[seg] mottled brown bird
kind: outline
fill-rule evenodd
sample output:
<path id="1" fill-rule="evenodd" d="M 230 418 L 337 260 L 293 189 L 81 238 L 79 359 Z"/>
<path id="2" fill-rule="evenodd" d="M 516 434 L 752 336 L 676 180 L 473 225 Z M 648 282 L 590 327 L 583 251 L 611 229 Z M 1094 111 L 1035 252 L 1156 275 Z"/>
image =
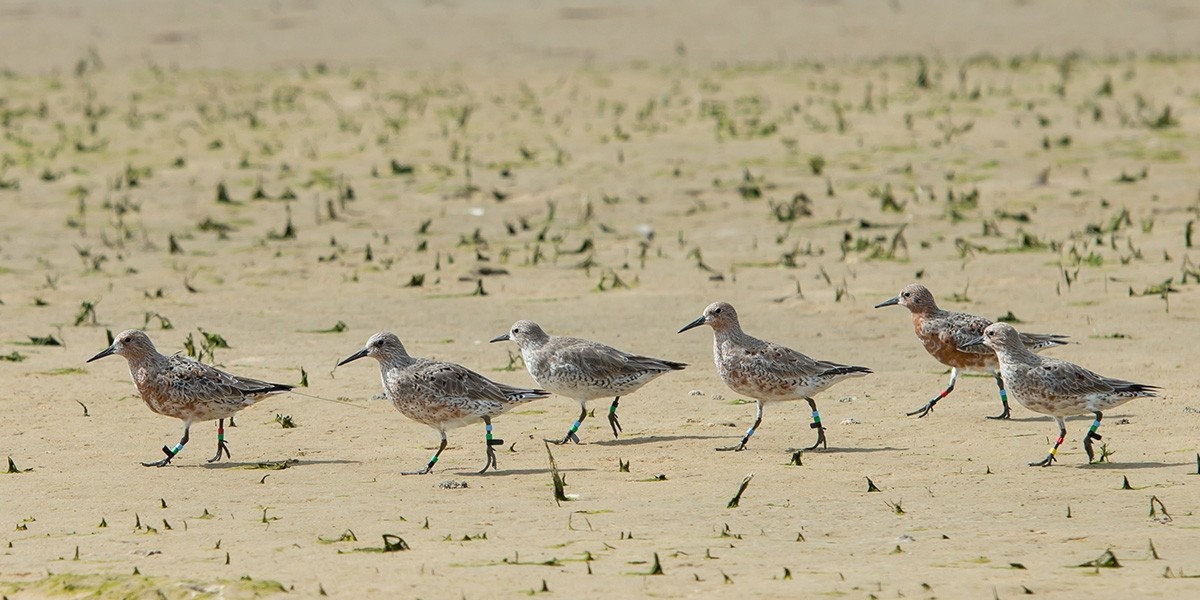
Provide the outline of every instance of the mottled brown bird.
<path id="1" fill-rule="evenodd" d="M 208 462 L 219 461 L 222 455 L 231 458 L 224 436 L 224 419 L 232 419 L 237 412 L 252 405 L 267 396 L 291 390 L 293 386 L 273 383 L 237 376 L 181 356 L 167 356 L 160 354 L 144 332 L 137 330 L 126 330 L 115 336 L 111 345 L 88 360 L 90 362 L 115 354 L 127 359 L 134 384 L 145 403 L 155 413 L 180 419 L 184 422 L 184 434 L 174 448 L 162 447 L 165 456 L 162 460 L 141 464 L 156 467 L 167 466 L 188 442 L 190 426 L 195 422 L 218 420 L 216 454 Z"/>
<path id="2" fill-rule="evenodd" d="M 735 391 L 757 399 L 756 419 L 737 445 L 717 450 L 742 451 L 762 420 L 764 402 L 806 399 L 812 411 L 812 427 L 818 431 L 817 442 L 808 450 L 827 445 L 825 434 L 815 402 L 811 396 L 846 378 L 871 374 L 871 369 L 817 360 L 789 348 L 753 337 L 742 331 L 737 314 L 732 306 L 723 302 L 717 302 L 708 306 L 700 317 L 680 329 L 680 333 L 701 325 L 709 325 L 714 331 L 714 361 L 718 372 L 725 384 Z"/>
<path id="3" fill-rule="evenodd" d="M 535 322 L 523 320 L 516 322 L 509 331 L 490 340 L 496 342 L 510 340 L 517 343 L 528 371 L 539 386 L 551 392 L 574 399 L 580 404 L 580 415 L 562 439 L 548 440 L 560 444 L 570 441 L 580 442 L 576 433 L 587 414 L 587 401 L 600 398 L 614 397 L 609 409 L 608 419 L 615 438 L 619 436 L 621 426 L 616 413 L 620 398 L 632 393 L 666 372 L 685 369 L 686 364 L 628 353 L 598 342 L 573 337 L 550 336 Z"/>
<path id="4" fill-rule="evenodd" d="M 371 357 L 379 362 L 383 387 L 386 396 L 397 410 L 409 418 L 438 430 L 441 444 L 423 469 L 403 475 L 430 473 L 447 445 L 446 431 L 481 420 L 485 423 L 486 461 L 481 473 L 497 468 L 494 446 L 503 444 L 503 440 L 493 438 L 491 419 L 523 403 L 548 396 L 545 390 L 514 387 L 492 381 L 477 373 L 458 364 L 409 356 L 398 336 L 389 332 L 380 332 L 373 335 L 362 349 L 336 364 L 341 366 L 363 357 Z"/>
<path id="5" fill-rule="evenodd" d="M 1059 436 L 1045 459 L 1030 464 L 1030 466 L 1048 466 L 1056 460 L 1056 454 L 1066 434 L 1064 417 L 1091 413 L 1096 417 L 1082 441 L 1090 464 L 1094 457 L 1092 439 L 1102 439 L 1096 432 L 1101 422 L 1103 411 L 1119 406 L 1135 398 L 1155 396 L 1159 387 L 1102 376 L 1078 365 L 1060 359 L 1041 357 L 1029 350 L 1023 342 L 1023 336 L 1007 323 L 996 323 L 985 328 L 981 336 L 966 341 L 965 347 L 984 346 L 993 350 L 998 358 L 1000 371 L 1010 390 L 1021 405 L 1036 412 L 1053 416 L 1059 428 Z"/>
<path id="6" fill-rule="evenodd" d="M 913 283 L 907 286 L 895 297 L 878 304 L 874 308 L 897 305 L 907 308 L 911 313 L 914 331 L 928 353 L 943 364 L 951 368 L 951 378 L 947 388 L 920 408 L 906 414 L 910 416 L 924 417 L 932 411 L 937 402 L 950 394 L 954 389 L 959 372 L 984 372 L 992 374 L 998 387 L 1003 409 L 1002 413 L 989 419 L 1008 419 L 1010 414 L 1005 383 L 998 370 L 998 363 L 994 352 L 984 346 L 964 347 L 966 340 L 977 338 L 992 321 L 983 317 L 960 312 L 942 310 L 937 305 L 931 292 L 922 285 Z M 1021 338 L 1026 347 L 1036 352 L 1051 347 L 1066 344 L 1066 336 L 1055 334 L 1022 334 Z"/>

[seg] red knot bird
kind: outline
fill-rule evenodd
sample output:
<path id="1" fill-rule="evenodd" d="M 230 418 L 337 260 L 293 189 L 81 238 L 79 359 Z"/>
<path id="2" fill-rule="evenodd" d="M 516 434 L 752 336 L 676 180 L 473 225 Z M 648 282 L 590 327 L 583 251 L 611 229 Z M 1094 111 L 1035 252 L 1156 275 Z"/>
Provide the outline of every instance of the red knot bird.
<path id="1" fill-rule="evenodd" d="M 827 445 L 825 434 L 815 402 L 811 396 L 846 378 L 866 375 L 873 372 L 868 368 L 815 360 L 795 350 L 750 336 L 742 331 L 737 314 L 732 306 L 723 302 L 717 302 L 708 306 L 700 317 L 680 329 L 679 333 L 703 325 L 710 325 L 714 331 L 714 360 L 718 373 L 728 387 L 757 400 L 756 419 L 737 445 L 717 450 L 742 451 L 762 420 L 764 402 L 805 399 L 812 410 L 812 422 L 810 427 L 818 431 L 817 442 L 808 451 Z"/>
<path id="2" fill-rule="evenodd" d="M 1059 359 L 1041 357 L 1030 350 L 1023 342 L 1024 337 L 1008 324 L 996 323 L 984 329 L 981 336 L 966 341 L 965 346 L 986 346 L 994 351 L 999 360 L 999 369 L 1005 381 L 1019 403 L 1030 410 L 1054 417 L 1059 429 L 1059 436 L 1046 457 L 1030 466 L 1050 466 L 1056 459 L 1056 454 L 1066 434 L 1064 417 L 1092 413 L 1095 418 L 1082 442 L 1090 464 L 1094 457 L 1092 441 L 1102 439 L 1096 431 L 1100 425 L 1103 411 L 1114 408 L 1138 397 L 1154 397 L 1158 387 L 1102 376 L 1075 364 Z"/>
<path id="3" fill-rule="evenodd" d="M 621 427 L 616 411 L 621 397 L 630 394 L 666 372 L 685 369 L 686 364 L 628 353 L 600 343 L 579 338 L 549 335 L 536 323 L 526 320 L 516 321 L 509 331 L 490 340 L 494 342 L 511 340 L 517 343 L 528 371 L 538 385 L 551 392 L 574 399 L 580 404 L 581 410 L 579 416 L 562 439 L 548 440 L 561 445 L 569 440 L 579 444 L 577 432 L 587 415 L 587 401 L 605 397 L 614 397 L 609 409 L 608 418 L 614 437 L 618 437 Z"/>
<path id="4" fill-rule="evenodd" d="M 379 362 L 384 392 L 395 408 L 409 418 L 434 428 L 440 433 L 440 444 L 436 452 L 423 469 L 405 475 L 430 473 L 447 445 L 446 430 L 467 425 L 481 419 L 485 425 L 486 461 L 481 473 L 497 468 L 494 446 L 504 444 L 503 440 L 493 438 L 491 419 L 522 403 L 549 396 L 545 390 L 514 387 L 495 382 L 458 364 L 409 356 L 398 336 L 389 332 L 380 332 L 373 335 L 361 350 L 337 363 L 339 367 L 362 357 L 371 357 Z"/>
<path id="5" fill-rule="evenodd" d="M 128 362 L 133 381 L 146 405 L 155 413 L 180 419 L 184 422 L 184 434 L 174 448 L 162 447 L 166 457 L 156 462 L 141 463 L 145 466 L 162 467 L 170 463 L 188 442 L 190 426 L 195 422 L 218 420 L 216 453 L 208 462 L 216 462 L 224 455 L 231 458 L 224 436 L 224 419 L 232 419 L 237 412 L 254 404 L 266 396 L 291 390 L 293 386 L 262 381 L 233 375 L 212 367 L 178 355 L 166 356 L 159 353 L 147 335 L 140 330 L 127 330 L 115 336 L 111 345 L 88 360 L 90 362 L 115 354 L 124 357 Z"/>
<path id="6" fill-rule="evenodd" d="M 951 377 L 947 388 L 920 408 L 906 414 L 910 416 L 924 417 L 932 411 L 937 402 L 949 395 L 954 389 L 959 372 L 986 372 L 992 374 L 998 387 L 1003 409 L 1002 413 L 988 419 L 1009 419 L 1010 413 L 1004 379 L 998 371 L 998 363 L 994 352 L 984 346 L 964 347 L 965 341 L 979 336 L 993 322 L 986 318 L 965 313 L 943 310 L 938 307 L 931 292 L 922 285 L 913 283 L 907 286 L 897 296 L 876 305 L 875 308 L 896 305 L 906 307 L 911 313 L 914 331 L 928 353 L 943 364 L 951 368 Z M 1031 334 L 1021 333 L 1021 338 L 1026 347 L 1036 352 L 1051 347 L 1066 344 L 1066 336 L 1055 334 Z"/>

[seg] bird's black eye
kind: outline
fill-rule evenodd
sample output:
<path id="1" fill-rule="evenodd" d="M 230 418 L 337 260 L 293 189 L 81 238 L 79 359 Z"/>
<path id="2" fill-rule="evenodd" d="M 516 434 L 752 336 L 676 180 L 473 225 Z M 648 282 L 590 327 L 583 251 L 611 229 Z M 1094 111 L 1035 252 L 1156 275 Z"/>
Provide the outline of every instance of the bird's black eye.
<path id="1" fill-rule="evenodd" d="M 911 294 L 910 292 L 904 292 L 901 297 L 908 298 L 912 295 Z"/>
<path id="2" fill-rule="evenodd" d="M 520 333 L 520 329 L 519 328 L 514 328 L 512 331 L 513 336 L 514 335 L 518 335 Z"/>
<path id="3" fill-rule="evenodd" d="M 994 331 L 988 331 L 987 334 L 990 337 L 994 337 L 995 333 Z"/>
<path id="4" fill-rule="evenodd" d="M 721 312 L 721 308 L 717 308 L 712 312 L 715 314 L 720 314 Z"/>

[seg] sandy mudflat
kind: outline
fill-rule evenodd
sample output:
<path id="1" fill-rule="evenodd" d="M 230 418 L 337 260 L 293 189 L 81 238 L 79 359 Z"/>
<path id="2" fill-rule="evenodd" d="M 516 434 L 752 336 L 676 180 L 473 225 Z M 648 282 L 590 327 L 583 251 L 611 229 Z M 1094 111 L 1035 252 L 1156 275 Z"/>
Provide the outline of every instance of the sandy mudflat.
<path id="1" fill-rule="evenodd" d="M 14 596 L 248 597 L 276 592 L 343 597 L 986 597 L 1186 597 L 1200 594 L 1199 575 L 1196 363 L 1200 231 L 1189 237 L 1200 208 L 1200 11 L 1187 3 L 770 2 L 634 3 L 210 3 L 0 2 L 0 154 L 0 453 L 26 472 L 0 475 L 0 593 Z M 523 317 L 548 329 L 692 364 L 621 400 L 624 436 L 612 440 L 599 401 L 576 446 L 552 448 L 572 500 L 555 503 L 543 438 L 563 435 L 577 405 L 557 396 L 496 419 L 500 471 L 482 476 L 483 428 L 456 429 L 434 475 L 401 477 L 427 460 L 437 435 L 377 400 L 379 375 L 372 360 L 332 369 L 377 330 L 397 331 L 412 353 L 456 361 L 506 383 L 530 384 L 512 345 L 485 343 Z M 991 378 L 969 377 L 924 420 L 904 416 L 946 385 L 947 371 L 921 350 L 903 308 L 870 308 L 918 279 L 947 307 L 995 318 L 1010 313 L 1024 330 L 1071 335 L 1073 344 L 1050 352 L 1105 374 L 1163 386 L 1162 398 L 1136 400 L 1104 416 L 1105 464 L 1088 465 L 1080 444 L 1088 420 L 1071 420 L 1058 465 L 1040 470 L 1025 465 L 1044 456 L 1054 423 L 1016 405 L 1010 422 L 984 420 L 1000 410 Z M 215 427 L 200 423 L 170 469 L 141 468 L 181 434 L 179 424 L 144 408 L 119 357 L 84 365 L 114 331 L 143 327 L 165 353 L 215 332 L 229 341 L 214 360 L 238 374 L 295 384 L 307 373 L 307 393 L 349 401 L 350 407 L 297 396 L 274 397 L 242 413 L 227 434 L 234 459 L 209 466 Z M 711 331 L 674 332 L 718 298 L 736 305 L 746 331 L 825 359 L 872 367 L 874 375 L 844 382 L 817 397 L 831 446 L 789 466 L 789 448 L 813 443 L 805 404 L 771 405 L 747 452 L 718 454 L 752 421 L 754 406 L 720 384 L 711 363 Z M 1111 550 L 1121 568 L 1078 568 Z M 384 534 L 402 537 L 409 549 L 381 554 Z M 745 475 L 754 473 L 738 508 L 725 507 Z M 61 347 L 30 344 L 50 335 Z"/>

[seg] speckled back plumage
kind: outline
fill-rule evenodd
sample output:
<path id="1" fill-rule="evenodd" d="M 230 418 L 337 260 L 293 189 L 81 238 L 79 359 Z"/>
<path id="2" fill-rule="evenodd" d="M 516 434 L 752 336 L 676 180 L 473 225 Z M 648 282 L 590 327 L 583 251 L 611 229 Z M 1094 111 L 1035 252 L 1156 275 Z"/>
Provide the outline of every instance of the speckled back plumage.
<path id="1" fill-rule="evenodd" d="M 379 360 L 383 387 L 386 395 L 400 413 L 414 420 L 442 431 L 466 425 L 485 417 L 497 416 L 520 404 L 550 395 L 545 391 L 511 386 L 495 382 L 469 369 L 458 364 L 409 356 L 400 341 L 394 334 L 382 333 L 374 335 L 367 345 L 368 355 Z"/>
<path id="2" fill-rule="evenodd" d="M 999 358 L 1001 375 L 1005 381 L 1011 394 L 1024 406 L 1036 412 L 1054 416 L 1067 416 L 1101 412 L 1121 405 L 1135 398 L 1156 396 L 1157 387 L 1103 376 L 1078 365 L 1063 360 L 1038 356 L 1024 346 L 1018 333 L 1010 325 L 999 323 L 986 328 L 982 336 L 983 344 L 994 350 Z"/>
<path id="3" fill-rule="evenodd" d="M 683 369 L 686 364 L 633 354 L 593 341 L 579 338 L 547 335 L 538 324 L 530 321 L 518 321 L 510 330 L 509 337 L 519 345 L 522 357 L 530 374 L 539 385 L 551 392 L 582 401 L 605 397 L 626 396 L 666 372 Z"/>
<path id="4" fill-rule="evenodd" d="M 270 395 L 290 390 L 292 386 L 237 376 L 178 355 L 166 356 L 159 353 L 143 331 L 129 330 L 115 336 L 116 353 L 127 359 L 133 381 L 145 403 L 155 413 L 195 422 L 226 418 Z"/>
<path id="5" fill-rule="evenodd" d="M 986 318 L 966 313 L 944 310 L 938 307 L 930 291 L 920 284 L 909 284 L 897 295 L 898 304 L 910 310 L 915 333 L 928 353 L 944 365 L 970 371 L 995 371 L 998 365 L 995 353 L 985 346 L 964 347 L 968 341 L 979 337 L 992 321 Z M 1066 344 L 1066 336 L 1055 334 L 1031 334 L 1021 333 L 1021 338 L 1026 347 L 1035 352 L 1051 347 Z"/>
<path id="6" fill-rule="evenodd" d="M 742 331 L 737 315 L 732 306 L 724 303 L 715 303 L 706 309 L 705 315 L 711 318 L 706 322 L 714 329 L 714 363 L 721 378 L 731 389 L 751 397 L 766 401 L 798 400 L 817 393 L 846 378 L 861 376 L 871 373 L 870 369 L 814 359 L 792 349 L 753 337 Z"/>

